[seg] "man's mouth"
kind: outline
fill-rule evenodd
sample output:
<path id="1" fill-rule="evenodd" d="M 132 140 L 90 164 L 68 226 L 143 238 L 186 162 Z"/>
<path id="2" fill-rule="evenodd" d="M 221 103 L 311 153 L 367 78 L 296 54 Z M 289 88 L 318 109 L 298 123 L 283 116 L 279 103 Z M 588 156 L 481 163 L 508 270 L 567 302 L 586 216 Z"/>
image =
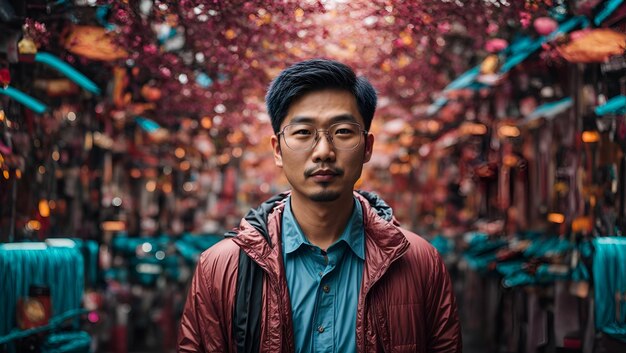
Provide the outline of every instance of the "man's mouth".
<path id="1" fill-rule="evenodd" d="M 339 173 L 333 170 L 325 169 L 321 170 L 317 170 L 310 175 L 315 176 L 334 176 L 339 174 Z"/>
<path id="2" fill-rule="evenodd" d="M 318 169 L 314 169 L 306 172 L 305 175 L 311 178 L 316 181 L 321 182 L 328 182 L 333 180 L 334 178 L 343 174 L 342 170 L 338 168 L 320 168 Z"/>

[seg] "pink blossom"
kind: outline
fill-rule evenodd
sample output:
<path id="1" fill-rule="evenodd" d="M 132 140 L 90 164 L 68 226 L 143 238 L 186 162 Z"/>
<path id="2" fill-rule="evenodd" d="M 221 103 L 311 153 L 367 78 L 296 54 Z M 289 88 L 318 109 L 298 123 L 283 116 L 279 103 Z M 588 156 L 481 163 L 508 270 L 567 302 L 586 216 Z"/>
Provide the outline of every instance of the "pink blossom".
<path id="1" fill-rule="evenodd" d="M 493 53 L 497 53 L 504 49 L 508 46 L 508 42 L 506 40 L 498 38 L 494 38 L 487 41 L 485 45 L 485 48 L 488 52 Z"/>

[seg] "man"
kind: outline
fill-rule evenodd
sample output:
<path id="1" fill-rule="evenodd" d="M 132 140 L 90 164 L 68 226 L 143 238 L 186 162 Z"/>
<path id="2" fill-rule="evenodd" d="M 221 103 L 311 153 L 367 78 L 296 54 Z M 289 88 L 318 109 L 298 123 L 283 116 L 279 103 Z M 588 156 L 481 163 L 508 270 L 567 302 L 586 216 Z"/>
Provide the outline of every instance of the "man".
<path id="1" fill-rule="evenodd" d="M 370 83 L 343 64 L 333 61 L 317 59 L 298 63 L 284 70 L 270 86 L 266 101 L 275 134 L 271 140 L 276 165 L 282 169 L 292 187 L 291 191 L 275 196 L 247 215 L 231 236 L 204 252 L 200 257 L 189 292 L 180 327 L 179 351 L 188 352 L 461 352 L 461 340 L 456 305 L 449 276 L 436 250 L 420 237 L 398 226 L 394 220 L 390 207 L 373 194 L 352 190 L 371 154 L 375 137 L 368 132 L 376 106 L 376 94 Z"/>

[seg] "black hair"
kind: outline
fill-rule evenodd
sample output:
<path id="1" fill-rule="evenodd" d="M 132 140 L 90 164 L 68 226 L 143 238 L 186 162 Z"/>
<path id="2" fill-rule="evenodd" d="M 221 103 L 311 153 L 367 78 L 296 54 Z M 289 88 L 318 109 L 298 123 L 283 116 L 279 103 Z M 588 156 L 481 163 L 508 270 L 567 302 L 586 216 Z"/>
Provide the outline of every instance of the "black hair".
<path id="1" fill-rule="evenodd" d="M 285 69 L 274 79 L 269 88 L 266 97 L 266 104 L 274 132 L 278 132 L 292 102 L 307 93 L 327 89 L 336 89 L 348 91 L 355 96 L 359 112 L 364 121 L 366 131 L 370 128 L 376 107 L 377 99 L 376 92 L 370 82 L 363 76 L 358 77 L 350 67 L 340 62 L 324 59 L 312 59 L 297 63 Z"/>

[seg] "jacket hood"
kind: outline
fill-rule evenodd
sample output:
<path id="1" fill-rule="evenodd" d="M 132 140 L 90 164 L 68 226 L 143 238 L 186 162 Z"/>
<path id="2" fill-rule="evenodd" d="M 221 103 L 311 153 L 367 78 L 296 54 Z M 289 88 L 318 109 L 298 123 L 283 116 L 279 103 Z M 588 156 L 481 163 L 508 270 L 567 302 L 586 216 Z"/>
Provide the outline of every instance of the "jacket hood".
<path id="1" fill-rule="evenodd" d="M 249 224 L 253 227 L 266 239 L 270 246 L 272 246 L 271 241 L 267 227 L 268 218 L 274 208 L 285 201 L 290 194 L 290 190 L 286 192 L 280 193 L 271 197 L 261 204 L 259 207 L 251 209 L 244 218 Z M 361 196 L 369 203 L 369 207 L 375 210 L 377 215 L 387 222 L 394 222 L 393 211 L 391 207 L 381 198 L 376 193 L 360 190 L 354 191 Z M 238 230 L 233 230 L 226 233 L 224 237 L 233 237 L 239 234 Z"/>

